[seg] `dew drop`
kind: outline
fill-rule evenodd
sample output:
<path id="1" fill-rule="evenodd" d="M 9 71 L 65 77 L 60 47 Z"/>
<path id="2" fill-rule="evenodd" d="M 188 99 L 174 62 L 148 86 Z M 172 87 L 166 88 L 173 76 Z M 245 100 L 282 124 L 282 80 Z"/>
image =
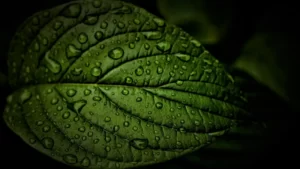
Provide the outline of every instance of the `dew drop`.
<path id="1" fill-rule="evenodd" d="M 94 6 L 92 7 L 99 8 L 101 6 L 102 2 L 99 0 L 94 0 L 92 4 Z"/>
<path id="2" fill-rule="evenodd" d="M 42 144 L 45 149 L 52 149 L 54 145 L 54 140 L 53 139 L 49 137 L 46 137 L 42 139 Z"/>
<path id="3" fill-rule="evenodd" d="M 131 124 L 127 121 L 125 121 L 123 125 L 126 127 L 127 127 Z"/>
<path id="4" fill-rule="evenodd" d="M 51 128 L 49 127 L 51 126 L 47 126 L 43 127 L 42 131 L 43 129 L 43 132 L 49 132 Z"/>
<path id="5" fill-rule="evenodd" d="M 78 160 L 76 156 L 72 154 L 67 154 L 63 156 L 63 160 L 67 163 L 69 164 L 73 164 L 77 163 Z"/>
<path id="6" fill-rule="evenodd" d="M 77 91 L 73 89 L 69 89 L 69 91 L 68 89 L 66 93 L 67 95 L 67 96 L 71 97 L 76 96 L 74 95 L 78 92 Z"/>
<path id="7" fill-rule="evenodd" d="M 73 44 L 71 44 L 67 46 L 66 50 L 66 54 L 68 58 L 76 57 L 80 55 L 81 54 L 81 50 L 77 49 Z"/>
<path id="8" fill-rule="evenodd" d="M 135 70 L 135 74 L 138 76 L 139 76 L 143 75 L 144 71 L 144 70 L 142 66 L 140 66 Z"/>
<path id="9" fill-rule="evenodd" d="M 84 95 L 86 96 L 90 95 L 91 91 L 92 90 L 86 89 L 84 91 Z"/>
<path id="10" fill-rule="evenodd" d="M 136 102 L 141 102 L 142 100 L 142 98 L 141 97 L 137 97 L 136 100 Z"/>
<path id="11" fill-rule="evenodd" d="M 109 51 L 108 54 L 109 57 L 115 60 L 122 58 L 124 54 L 124 50 L 122 48 L 118 47 L 116 48 L 115 48 Z"/>
<path id="12" fill-rule="evenodd" d="M 133 80 L 131 77 L 126 77 L 125 82 L 128 84 L 132 84 Z"/>
<path id="13" fill-rule="evenodd" d="M 91 75 L 96 77 L 101 75 L 102 71 L 99 67 L 95 67 L 91 69 Z"/>
<path id="14" fill-rule="evenodd" d="M 163 42 L 161 42 L 156 45 L 156 48 L 159 50 L 164 52 L 169 50 L 171 48 L 171 44 L 169 42 L 165 41 Z"/>
<path id="15" fill-rule="evenodd" d="M 147 148 L 148 144 L 148 139 L 134 139 L 132 140 L 131 140 L 129 144 L 133 147 L 139 150 L 142 150 Z"/>
<path id="16" fill-rule="evenodd" d="M 165 21 L 162 19 L 158 18 L 154 18 L 153 20 L 157 25 L 157 26 L 161 27 L 165 25 Z"/>
<path id="17" fill-rule="evenodd" d="M 158 67 L 157 69 L 157 73 L 160 74 L 164 73 L 163 72 L 163 68 L 162 67 Z"/>
<path id="18" fill-rule="evenodd" d="M 135 48 L 135 44 L 133 43 L 129 43 L 129 47 L 130 49 L 134 49 Z"/>
<path id="19" fill-rule="evenodd" d="M 129 93 L 130 92 L 126 89 L 122 90 L 122 92 L 123 95 L 128 95 Z"/>
<path id="20" fill-rule="evenodd" d="M 150 32 L 144 32 L 143 35 L 144 35 L 146 39 L 151 40 L 157 40 L 161 38 L 162 37 L 162 33 L 158 31 L 152 31 Z"/>
<path id="21" fill-rule="evenodd" d="M 22 104 L 26 102 L 32 97 L 32 93 L 25 89 L 20 96 L 20 101 Z"/>
<path id="22" fill-rule="evenodd" d="M 85 132 L 86 128 L 85 130 L 85 127 L 82 127 L 78 128 L 78 131 L 83 132 Z"/>
<path id="23" fill-rule="evenodd" d="M 81 33 L 79 34 L 77 39 L 79 43 L 83 44 L 87 42 L 88 41 L 88 37 L 85 33 Z"/>
<path id="24" fill-rule="evenodd" d="M 113 129 L 114 131 L 115 132 L 116 132 L 121 128 L 117 125 L 115 125 Z"/>
<path id="25" fill-rule="evenodd" d="M 67 6 L 62 10 L 61 15 L 65 16 L 66 17 L 75 18 L 79 16 L 81 12 L 81 5 L 76 3 L 77 4 L 71 4 Z"/>
<path id="26" fill-rule="evenodd" d="M 79 76 L 83 71 L 83 69 L 81 68 L 75 68 L 71 70 L 71 74 L 75 76 Z"/>
<path id="27" fill-rule="evenodd" d="M 67 112 L 63 113 L 62 118 L 65 119 L 69 118 L 70 116 L 70 112 L 69 111 L 65 111 Z"/>
<path id="28" fill-rule="evenodd" d="M 178 54 L 175 54 L 176 57 L 182 61 L 187 62 L 191 59 L 191 56 L 186 54 L 176 53 Z"/>
<path id="29" fill-rule="evenodd" d="M 103 35 L 104 34 L 100 31 L 96 31 L 98 32 L 95 32 L 94 36 L 96 40 L 97 38 L 98 41 L 102 39 Z"/>
<path id="30" fill-rule="evenodd" d="M 163 104 L 161 102 L 157 102 L 155 105 L 157 109 L 159 109 L 163 108 Z"/>
<path id="31" fill-rule="evenodd" d="M 48 69 L 52 72 L 56 74 L 60 72 L 61 71 L 61 67 L 60 63 L 50 58 L 49 55 L 50 52 L 48 51 L 45 55 L 45 64 Z"/>
<path id="32" fill-rule="evenodd" d="M 88 157 L 84 157 L 86 158 L 83 158 L 81 162 L 80 161 L 81 166 L 86 167 L 90 166 L 90 159 Z"/>
<path id="33" fill-rule="evenodd" d="M 111 120 L 111 118 L 107 116 L 108 117 L 105 117 L 104 121 L 106 122 L 110 122 Z"/>

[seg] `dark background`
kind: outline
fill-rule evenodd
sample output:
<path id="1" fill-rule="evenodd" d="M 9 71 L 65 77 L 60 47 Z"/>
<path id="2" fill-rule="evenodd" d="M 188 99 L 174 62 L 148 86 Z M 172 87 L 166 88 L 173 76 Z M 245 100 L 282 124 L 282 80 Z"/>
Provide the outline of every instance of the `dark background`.
<path id="1" fill-rule="evenodd" d="M 261 93 L 260 97 L 254 97 L 251 101 L 251 109 L 263 120 L 271 121 L 271 128 L 264 137 L 265 140 L 258 144 L 250 138 L 240 138 L 236 135 L 234 139 L 246 142 L 245 145 L 252 147 L 243 152 L 226 152 L 209 149 L 200 151 L 193 154 L 196 158 L 196 160 L 189 158 L 181 158 L 161 164 L 151 166 L 146 168 L 162 167 L 167 168 L 204 168 L 210 166 L 197 163 L 197 156 L 207 163 L 213 163 L 210 168 L 235 168 L 282 167 L 287 168 L 297 164 L 298 149 L 299 145 L 297 137 L 299 133 L 296 129 L 297 123 L 296 112 L 298 112 L 296 99 L 292 101 L 288 103 L 283 101 L 276 95 L 263 86 L 258 84 L 249 77 L 250 82 L 243 86 L 245 90 L 250 92 L 257 91 Z M 205 46 L 210 52 L 224 63 L 231 64 L 239 55 L 244 44 L 255 32 L 255 28 L 259 17 L 263 16 L 267 12 L 270 7 L 276 8 L 273 19 L 280 21 L 273 30 L 288 32 L 293 31 L 296 37 L 299 33 L 299 29 L 296 29 L 299 19 L 294 11 L 300 10 L 296 4 L 288 1 L 271 2 L 266 2 L 261 0 L 243 1 L 236 0 L 232 9 L 234 12 L 234 19 L 229 32 L 223 40 L 219 44 Z M 26 145 L 23 141 L 7 128 L 1 118 L 0 129 L 0 168 L 4 169 L 18 167 L 34 169 L 43 168 L 68 169 L 69 167 L 57 162 Z M 17 28 L 24 20 L 35 12 L 55 6 L 68 1 L 66 0 L 54 0 L 36 1 L 30 0 L 24 1 L 19 0 L 15 1 L 3 1 L 1 5 L 1 23 L 0 30 L 1 36 L 0 43 L 0 71 L 7 74 L 6 59 L 6 53 L 8 49 L 9 42 Z M 132 0 L 132 3 L 143 8 L 156 15 L 162 17 L 156 7 L 155 0 Z M 1 117 L 5 104 L 5 98 L 12 90 L 7 86 L 1 86 L 1 96 L 0 105 Z M 184 28 L 188 32 L 193 31 L 192 25 L 178 25 Z M 298 67 L 291 66 L 295 71 L 295 75 L 288 75 L 294 78 L 299 78 L 297 71 Z M 294 23 L 295 27 L 290 25 L 288 28 L 286 23 Z M 294 93 L 295 99 L 299 97 L 298 93 Z M 243 73 L 236 72 L 237 76 Z M 288 42 L 299 44 L 298 42 Z"/>

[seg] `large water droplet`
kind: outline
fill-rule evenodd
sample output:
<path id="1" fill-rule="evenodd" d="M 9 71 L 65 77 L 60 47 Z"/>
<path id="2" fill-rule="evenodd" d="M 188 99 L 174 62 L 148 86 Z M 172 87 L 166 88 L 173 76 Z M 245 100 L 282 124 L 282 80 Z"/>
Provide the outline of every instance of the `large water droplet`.
<path id="1" fill-rule="evenodd" d="M 55 60 L 51 59 L 49 56 L 49 52 L 50 54 L 49 50 L 45 55 L 45 62 L 46 66 L 51 72 L 55 73 L 55 74 L 60 72 L 61 71 L 61 67 L 60 63 Z"/>
<path id="2" fill-rule="evenodd" d="M 97 33 L 96 31 L 94 35 L 95 39 L 100 40 L 102 39 L 103 35 L 104 34 L 100 31 L 97 31 Z"/>
<path id="3" fill-rule="evenodd" d="M 81 5 L 76 3 L 77 4 L 71 4 L 67 6 L 62 10 L 61 15 L 66 16 L 64 17 L 69 17 L 74 18 L 79 16 L 81 12 Z"/>
<path id="4" fill-rule="evenodd" d="M 68 110 L 69 109 L 73 111 L 73 112 L 80 113 L 83 108 L 87 103 L 87 101 L 85 100 L 79 100 L 71 103 L 67 103 Z"/>
<path id="5" fill-rule="evenodd" d="M 123 95 L 128 95 L 129 93 L 130 92 L 126 89 L 122 90 L 122 92 Z"/>
<path id="6" fill-rule="evenodd" d="M 29 100 L 32 96 L 32 93 L 27 90 L 24 90 L 20 96 L 20 101 L 22 104 Z"/>
<path id="7" fill-rule="evenodd" d="M 169 42 L 165 41 L 163 42 L 161 42 L 156 45 L 157 49 L 164 52 L 169 50 L 171 48 L 171 44 Z"/>
<path id="8" fill-rule="evenodd" d="M 78 35 L 78 39 L 76 40 L 80 41 L 78 42 L 82 44 L 87 42 L 88 41 L 88 37 L 85 33 L 81 33 Z"/>
<path id="9" fill-rule="evenodd" d="M 98 20 L 98 16 L 86 16 L 86 17 L 83 22 L 84 24 L 88 25 L 92 25 L 96 24 Z"/>
<path id="10" fill-rule="evenodd" d="M 52 149 L 54 145 L 54 140 L 53 139 L 49 137 L 46 137 L 42 139 L 42 144 L 45 149 Z"/>
<path id="11" fill-rule="evenodd" d="M 82 165 L 80 166 L 87 167 L 90 165 L 90 159 L 88 157 L 84 157 L 86 158 L 83 158 L 80 164 Z"/>
<path id="12" fill-rule="evenodd" d="M 152 40 L 156 40 L 162 38 L 162 33 L 158 31 L 153 31 L 149 32 L 144 32 L 143 35 L 144 35 L 146 39 Z"/>
<path id="13" fill-rule="evenodd" d="M 81 54 L 81 50 L 77 49 L 73 44 L 71 44 L 67 46 L 66 49 L 66 53 L 68 58 L 76 57 L 80 55 Z"/>
<path id="14" fill-rule="evenodd" d="M 75 68 L 71 70 L 71 74 L 75 76 L 79 76 L 83 71 L 83 69 L 81 68 Z"/>
<path id="15" fill-rule="evenodd" d="M 101 75 L 102 71 L 99 67 L 95 67 L 91 69 L 91 75 L 96 77 Z"/>
<path id="16" fill-rule="evenodd" d="M 177 59 L 183 60 L 181 61 L 188 62 L 191 58 L 191 56 L 190 55 L 177 53 L 177 54 L 174 55 L 177 57 L 179 58 Z"/>
<path id="17" fill-rule="evenodd" d="M 70 116 L 70 112 L 69 111 L 65 111 L 67 112 L 63 113 L 62 118 L 65 119 L 69 118 Z"/>
<path id="18" fill-rule="evenodd" d="M 135 74 L 138 76 L 139 76 L 143 75 L 144 71 L 144 70 L 142 66 L 140 66 L 135 70 Z"/>
<path id="19" fill-rule="evenodd" d="M 155 105 L 157 109 L 161 109 L 163 106 L 164 105 L 160 102 L 157 102 Z"/>
<path id="20" fill-rule="evenodd" d="M 63 160 L 67 163 L 69 164 L 73 164 L 77 163 L 78 160 L 76 156 L 72 154 L 67 154 L 63 156 Z"/>
<path id="21" fill-rule="evenodd" d="M 115 60 L 122 58 L 124 54 L 124 50 L 122 48 L 118 47 L 116 48 L 115 48 L 109 51 L 108 54 L 109 57 Z"/>
<path id="22" fill-rule="evenodd" d="M 154 18 L 153 20 L 157 25 L 157 26 L 161 27 L 165 25 L 165 21 L 162 19 L 158 18 Z"/>
<path id="23" fill-rule="evenodd" d="M 76 96 L 74 95 L 78 92 L 77 91 L 73 89 L 69 89 L 69 91 L 68 89 L 66 93 L 67 95 L 67 96 L 71 97 Z"/>
<path id="24" fill-rule="evenodd" d="M 142 150 L 147 148 L 148 144 L 148 139 L 134 139 L 130 141 L 130 145 L 135 148 L 139 150 Z"/>

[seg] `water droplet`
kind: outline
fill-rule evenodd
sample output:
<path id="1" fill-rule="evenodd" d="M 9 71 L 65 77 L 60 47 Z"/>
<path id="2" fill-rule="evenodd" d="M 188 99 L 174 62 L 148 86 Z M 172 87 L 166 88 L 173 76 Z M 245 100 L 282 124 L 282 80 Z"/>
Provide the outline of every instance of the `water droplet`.
<path id="1" fill-rule="evenodd" d="M 134 80 L 130 77 L 126 77 L 125 81 L 127 84 L 131 84 L 133 81 Z"/>
<path id="2" fill-rule="evenodd" d="M 102 98 L 98 96 L 94 96 L 93 99 L 95 101 L 101 101 Z"/>
<path id="3" fill-rule="evenodd" d="M 50 52 L 48 51 L 45 55 L 45 63 L 47 68 L 52 72 L 56 74 L 60 72 L 61 71 L 61 67 L 60 63 L 50 58 L 49 55 Z"/>
<path id="4" fill-rule="evenodd" d="M 185 70 L 188 68 L 186 66 L 182 66 L 182 69 Z"/>
<path id="5" fill-rule="evenodd" d="M 66 128 L 70 128 L 72 126 L 69 124 L 65 124 L 64 128 L 65 127 Z"/>
<path id="6" fill-rule="evenodd" d="M 88 25 L 92 25 L 96 24 L 98 20 L 98 16 L 93 16 L 90 15 L 86 16 L 83 22 L 84 24 Z"/>
<path id="7" fill-rule="evenodd" d="M 163 72 L 163 68 L 162 67 L 158 67 L 157 70 L 157 74 L 162 74 Z"/>
<path id="8" fill-rule="evenodd" d="M 150 47 L 151 46 L 147 43 L 146 44 L 145 42 L 144 47 L 147 51 Z"/>
<path id="9" fill-rule="evenodd" d="M 102 71 L 99 67 L 95 67 L 91 69 L 91 75 L 96 77 L 101 75 Z"/>
<path id="10" fill-rule="evenodd" d="M 84 157 L 86 158 L 83 158 L 80 164 L 82 165 L 80 166 L 86 167 L 90 166 L 90 159 L 88 157 Z"/>
<path id="11" fill-rule="evenodd" d="M 73 44 L 71 44 L 67 46 L 66 49 L 67 57 L 70 58 L 79 56 L 81 54 L 81 50 L 77 49 Z"/>
<path id="12" fill-rule="evenodd" d="M 66 93 L 67 95 L 67 96 L 71 97 L 76 96 L 74 95 L 78 92 L 77 91 L 73 89 L 69 89 L 69 91 L 68 89 Z"/>
<path id="13" fill-rule="evenodd" d="M 34 17 L 32 20 L 32 24 L 34 25 L 38 25 L 40 20 L 39 19 L 38 17 Z"/>
<path id="14" fill-rule="evenodd" d="M 129 43 L 129 47 L 130 49 L 134 49 L 135 45 L 134 43 Z"/>
<path id="15" fill-rule="evenodd" d="M 179 80 L 175 83 L 180 86 L 183 85 L 183 81 Z"/>
<path id="16" fill-rule="evenodd" d="M 53 139 L 49 137 L 46 137 L 42 139 L 42 144 L 45 149 L 52 149 L 54 145 L 54 140 Z"/>
<path id="17" fill-rule="evenodd" d="M 84 33 L 80 33 L 78 36 L 77 41 L 78 39 L 79 43 L 81 43 L 82 44 L 87 42 L 88 40 L 88 36 Z"/>
<path id="18" fill-rule="evenodd" d="M 142 22 L 138 19 L 134 19 L 133 22 L 138 25 Z"/>
<path id="19" fill-rule="evenodd" d="M 107 116 L 108 117 L 105 117 L 104 121 L 106 122 L 110 122 L 111 120 L 111 118 Z"/>
<path id="20" fill-rule="evenodd" d="M 84 90 L 84 95 L 87 96 L 91 93 L 91 90 L 87 89 Z"/>
<path id="21" fill-rule="evenodd" d="M 116 48 L 115 48 L 109 51 L 108 54 L 109 57 L 115 60 L 122 58 L 124 54 L 124 50 L 122 48 L 118 47 Z"/>
<path id="22" fill-rule="evenodd" d="M 152 31 L 150 32 L 144 32 L 143 35 L 144 35 L 146 39 L 151 40 L 157 40 L 161 38 L 162 38 L 162 33 L 158 31 Z"/>
<path id="23" fill-rule="evenodd" d="M 57 31 L 57 30 L 61 28 L 63 23 L 60 21 L 56 21 L 53 26 L 53 29 Z"/>
<path id="24" fill-rule="evenodd" d="M 130 145 L 135 148 L 139 150 L 142 150 L 147 148 L 148 144 L 148 139 L 134 139 L 130 141 Z"/>
<path id="25" fill-rule="evenodd" d="M 72 68 L 71 74 L 75 76 L 79 76 L 83 71 L 82 68 L 74 68 L 73 70 Z"/>
<path id="26" fill-rule="evenodd" d="M 42 121 L 37 121 L 36 124 L 38 126 L 40 126 L 44 124 L 44 122 Z"/>
<path id="27" fill-rule="evenodd" d="M 63 160 L 67 163 L 69 164 L 73 164 L 77 163 L 78 160 L 76 156 L 72 154 L 67 154 L 63 156 Z"/>
<path id="28" fill-rule="evenodd" d="M 81 5 L 76 3 L 72 4 L 71 4 L 67 6 L 62 10 L 61 15 L 62 15 L 66 17 L 68 17 L 75 18 L 79 16 L 81 12 Z"/>
<path id="29" fill-rule="evenodd" d="M 157 25 L 157 26 L 161 27 L 165 25 L 165 21 L 162 19 L 158 18 L 154 18 L 153 20 Z"/>
<path id="30" fill-rule="evenodd" d="M 43 127 L 42 131 L 43 129 L 43 132 L 49 132 L 51 128 L 49 127 L 51 126 L 47 126 Z"/>
<path id="31" fill-rule="evenodd" d="M 127 121 L 125 121 L 123 125 L 126 127 L 127 127 L 131 124 Z"/>
<path id="32" fill-rule="evenodd" d="M 102 29 L 106 29 L 108 25 L 108 23 L 106 22 L 102 22 L 100 26 Z"/>
<path id="33" fill-rule="evenodd" d="M 22 104 L 26 102 L 32 97 L 32 93 L 25 89 L 20 96 L 20 101 Z"/>
<path id="34" fill-rule="evenodd" d="M 103 35 L 104 34 L 100 31 L 96 31 L 98 32 L 95 32 L 94 36 L 96 40 L 97 38 L 98 41 L 102 39 Z"/>
<path id="35" fill-rule="evenodd" d="M 78 131 L 83 132 L 85 132 L 86 128 L 85 130 L 85 127 L 82 127 L 78 128 Z"/>
<path id="36" fill-rule="evenodd" d="M 106 135 L 105 140 L 107 143 L 111 141 L 111 139 L 108 135 L 107 137 Z"/>
<path id="37" fill-rule="evenodd" d="M 105 149 L 105 151 L 109 152 L 111 149 L 109 146 L 106 146 Z"/>
<path id="38" fill-rule="evenodd" d="M 77 101 L 70 103 L 67 104 L 68 109 L 72 110 L 73 112 L 80 113 L 83 108 L 87 103 L 87 101 L 85 100 L 81 100 Z"/>
<path id="39" fill-rule="evenodd" d="M 94 142 L 92 143 L 97 144 L 99 141 L 99 139 L 96 139 L 92 141 Z"/>
<path id="40" fill-rule="evenodd" d="M 136 102 L 141 102 L 142 100 L 142 98 L 141 97 L 137 97 L 136 100 Z"/>
<path id="41" fill-rule="evenodd" d="M 197 47 L 200 47 L 201 45 L 202 44 L 198 41 L 194 39 L 190 41 L 191 43 Z"/>
<path id="42" fill-rule="evenodd" d="M 101 6 L 102 2 L 103 1 L 98 0 L 94 0 L 92 4 L 93 4 L 93 7 L 98 8 Z"/>
<path id="43" fill-rule="evenodd" d="M 89 131 L 91 132 L 88 132 L 88 136 L 91 137 L 93 136 L 93 132 Z"/>
<path id="44" fill-rule="evenodd" d="M 65 111 L 67 112 L 63 113 L 62 118 L 65 119 L 69 118 L 70 116 L 70 112 L 69 111 Z"/>
<path id="45" fill-rule="evenodd" d="M 116 132 L 121 128 L 117 125 L 115 125 L 113 129 L 114 131 L 115 132 Z"/>
<path id="46" fill-rule="evenodd" d="M 151 70 L 149 69 L 147 69 L 146 72 L 146 74 L 149 74 L 147 75 L 151 74 Z"/>
<path id="47" fill-rule="evenodd" d="M 164 52 L 169 50 L 171 48 L 171 44 L 169 42 L 165 41 L 163 42 L 161 42 L 156 45 L 156 48 L 159 50 Z"/>
<path id="48" fill-rule="evenodd" d="M 121 29 L 125 27 L 125 24 L 121 22 L 120 22 L 116 25 Z"/>
<path id="49" fill-rule="evenodd" d="M 155 105 L 157 109 L 161 109 L 163 106 L 164 105 L 160 102 L 157 102 Z"/>
<path id="50" fill-rule="evenodd" d="M 200 125 L 200 122 L 197 120 L 195 120 L 194 123 L 197 127 L 198 126 Z"/>
<path id="51" fill-rule="evenodd" d="M 180 61 L 188 62 L 191 58 L 191 56 L 186 54 L 176 53 L 178 54 L 174 54 L 177 58 L 178 56 L 178 59 L 182 60 Z"/>
<path id="52" fill-rule="evenodd" d="M 138 129 L 138 127 L 134 126 L 133 129 L 135 131 L 139 130 Z"/>
<path id="53" fill-rule="evenodd" d="M 135 70 L 135 74 L 138 76 L 139 76 L 143 75 L 144 71 L 144 70 L 142 66 L 140 66 Z"/>
<path id="54" fill-rule="evenodd" d="M 128 95 L 129 93 L 130 92 L 126 89 L 122 90 L 122 92 L 123 95 Z"/>

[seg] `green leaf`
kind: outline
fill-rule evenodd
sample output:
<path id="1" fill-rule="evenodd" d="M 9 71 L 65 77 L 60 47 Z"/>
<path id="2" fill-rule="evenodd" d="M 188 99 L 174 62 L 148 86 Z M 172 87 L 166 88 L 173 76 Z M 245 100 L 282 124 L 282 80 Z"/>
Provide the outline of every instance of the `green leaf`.
<path id="1" fill-rule="evenodd" d="M 4 114 L 4 119 L 8 126 L 28 144 L 39 151 L 57 160 L 69 165 L 87 168 L 126 168 L 142 166 L 166 161 L 196 150 L 211 143 L 216 136 L 222 135 L 227 131 L 238 121 L 249 118 L 249 114 L 244 109 L 247 100 L 243 97 L 243 93 L 235 86 L 232 78 L 218 61 L 196 40 L 176 26 L 172 25 L 140 8 L 124 2 L 103 0 L 93 1 L 75 1 L 47 10 L 37 13 L 28 19 L 20 28 L 12 41 L 8 59 L 9 73 L 9 83 L 16 90 L 7 99 L 7 104 Z"/>

